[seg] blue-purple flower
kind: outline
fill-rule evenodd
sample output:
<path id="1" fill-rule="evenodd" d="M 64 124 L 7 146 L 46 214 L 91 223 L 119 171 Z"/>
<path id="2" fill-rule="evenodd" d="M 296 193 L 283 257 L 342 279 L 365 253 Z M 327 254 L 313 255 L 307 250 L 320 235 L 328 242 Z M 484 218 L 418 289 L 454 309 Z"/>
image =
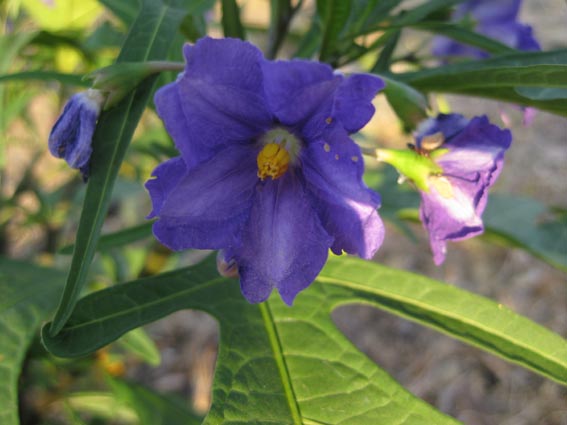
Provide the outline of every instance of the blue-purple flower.
<path id="1" fill-rule="evenodd" d="M 266 300 L 275 287 L 287 305 L 314 280 L 326 261 L 329 247 L 337 254 L 345 251 L 366 258 L 371 258 L 382 242 L 384 229 L 376 210 L 380 202 L 379 196 L 365 186 L 361 179 L 363 171 L 361 151 L 348 135 L 364 126 L 374 113 L 371 101 L 384 84 L 379 78 L 367 75 L 353 75 L 347 78 L 336 74 L 325 64 L 303 60 L 269 61 L 251 44 L 234 39 L 204 39 L 185 47 L 186 69 L 177 81 L 161 88 L 154 97 L 157 110 L 181 155 L 159 165 L 146 185 L 153 203 L 152 217 L 158 218 L 153 227 L 155 237 L 172 249 L 222 249 L 219 260 L 227 271 L 237 263 L 242 292 L 248 301 L 255 303 Z"/>
<path id="2" fill-rule="evenodd" d="M 440 172 L 429 176 L 427 180 L 427 190 L 420 190 L 421 199 L 420 218 L 429 235 L 435 263 L 439 265 L 444 261 L 446 253 L 446 242 L 467 239 L 482 233 L 484 229 L 481 216 L 486 206 L 489 188 L 493 185 L 502 169 L 504 154 L 511 144 L 511 134 L 509 130 L 502 130 L 489 122 L 485 116 L 474 118 L 470 121 L 458 114 L 438 116 L 423 123 L 418 129 L 416 137 L 416 150 L 421 154 L 433 158 L 436 165 L 440 167 Z"/>
<path id="3" fill-rule="evenodd" d="M 84 180 L 86 180 L 88 175 L 90 158 L 92 151 L 92 140 L 98 118 L 104 99 L 103 94 L 97 90 L 89 89 L 89 90 L 75 94 L 69 100 L 65 106 L 63 111 L 51 131 L 48 141 L 49 150 L 53 156 L 65 159 L 69 166 L 80 170 Z"/>
<path id="4" fill-rule="evenodd" d="M 488 37 L 493 38 L 515 49 L 526 51 L 533 51 L 540 50 L 539 44 L 533 35 L 531 26 L 517 22 L 521 0 L 466 0 L 458 6 L 452 17 L 452 21 L 459 21 L 468 17 L 472 18 L 476 22 L 475 31 Z M 471 46 L 464 45 L 445 37 L 435 37 L 433 45 L 433 54 L 440 57 L 455 56 L 464 56 L 484 58 L 488 56 L 486 52 Z"/>

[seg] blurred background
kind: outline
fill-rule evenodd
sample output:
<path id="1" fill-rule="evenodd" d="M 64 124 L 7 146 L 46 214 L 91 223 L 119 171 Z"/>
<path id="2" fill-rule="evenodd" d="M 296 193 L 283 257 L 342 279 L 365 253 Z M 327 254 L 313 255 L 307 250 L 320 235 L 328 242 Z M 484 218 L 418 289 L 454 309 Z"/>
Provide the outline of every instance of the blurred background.
<path id="1" fill-rule="evenodd" d="M 167 396 L 167 403 L 189 407 L 200 416 L 209 408 L 218 337 L 217 323 L 203 312 L 183 311 L 130 334 L 93 356 L 72 361 L 52 358 L 36 340 L 27 358 L 20 383 L 22 424 L 140 424 L 131 400 Z M 355 305 L 342 307 L 333 314 L 337 325 L 353 343 L 416 395 L 469 425 L 567 425 L 567 389 L 528 371 L 428 329 L 370 307 Z M 48 134 L 67 98 L 81 87 L 53 81 L 46 72 L 17 80 L 0 81 L 0 256 L 27 259 L 66 270 L 70 262 L 68 245 L 73 243 L 85 188 L 78 173 L 47 153 Z M 439 279 L 491 298 L 567 338 L 567 275 L 520 249 L 501 248 L 496 237 L 484 237 L 449 245 L 448 259 L 440 269 L 433 264 L 426 236 L 419 223 L 405 222 L 406 231 L 388 223 L 386 240 L 374 261 Z M 127 31 L 124 19 L 95 0 L 0 0 L 0 75 L 35 70 L 83 74 L 113 62 Z M 209 253 L 197 252 L 172 253 L 152 239 L 143 218 L 151 209 L 143 184 L 157 164 L 176 152 L 154 111 L 148 108 L 131 144 L 113 195 L 114 200 L 102 234 L 133 228 L 132 244 L 106 247 L 97 256 L 91 268 L 90 289 L 94 290 L 192 263 Z M 522 125 L 522 112 L 513 106 L 485 100 L 446 96 L 431 98 L 434 110 L 451 111 L 470 116 L 488 114 L 492 122 L 511 128 L 515 139 L 494 192 L 531 198 L 567 210 L 567 119 L 541 112 L 530 126 Z M 563 0 L 525 0 L 520 20 L 531 25 L 544 50 L 567 46 L 567 6 Z M 377 113 L 358 140 L 363 144 L 402 148 L 410 139 L 382 96 L 376 98 Z M 240 1 L 251 40 L 261 48 L 266 46 L 269 2 L 262 0 Z M 309 25 L 314 6 L 307 0 L 302 13 L 293 20 L 292 34 L 302 34 Z M 399 56 L 429 42 L 420 34 L 404 31 Z M 209 34 L 221 36 L 217 5 L 205 16 Z M 280 56 L 287 57 L 295 50 L 298 36 L 288 38 Z M 558 233 L 556 242 L 567 257 L 567 235 Z M 381 170 L 372 158 L 364 159 L 370 171 Z"/>

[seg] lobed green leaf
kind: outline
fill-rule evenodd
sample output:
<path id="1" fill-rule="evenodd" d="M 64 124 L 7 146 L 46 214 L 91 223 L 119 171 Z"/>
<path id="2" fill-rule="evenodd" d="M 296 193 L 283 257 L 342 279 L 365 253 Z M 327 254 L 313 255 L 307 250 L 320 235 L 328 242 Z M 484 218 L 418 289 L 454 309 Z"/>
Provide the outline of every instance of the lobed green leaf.
<path id="1" fill-rule="evenodd" d="M 384 423 L 390 417 L 400 418 L 400 424 L 453 422 L 415 399 L 350 344 L 331 321 L 331 312 L 338 306 L 351 303 L 370 304 L 448 334 L 561 383 L 567 384 L 567 342 L 557 335 L 495 302 L 430 279 L 357 259 L 333 257 L 315 282 L 299 296 L 292 308 L 285 306 L 276 295 L 261 305 L 250 305 L 242 298 L 236 281 L 217 276 L 213 260 L 197 266 L 109 288 L 83 298 L 61 333 L 53 338 L 44 327 L 43 340 L 47 348 L 56 355 L 70 357 L 85 355 L 117 338 L 123 333 L 180 309 L 193 308 L 208 312 L 220 321 L 221 343 L 215 378 L 213 405 L 205 423 L 244 423 L 248 421 L 283 423 Z"/>
<path id="2" fill-rule="evenodd" d="M 388 423 L 393 417 L 401 424 L 447 424 L 455 422 L 414 397 L 354 347 L 334 325 L 330 313 L 338 300 L 328 292 L 333 287 L 316 283 L 297 300 L 293 308 L 286 307 L 276 295 L 269 302 L 258 305 L 249 305 L 241 295 L 237 281 L 219 277 L 213 261 L 208 261 L 197 266 L 117 286 L 94 293 L 80 300 L 76 310 L 60 334 L 52 338 L 44 327 L 44 343 L 54 354 L 67 357 L 83 355 L 115 339 L 124 332 L 180 309 L 193 308 L 208 312 L 220 321 L 220 347 L 213 390 L 213 405 L 204 423 L 240 424 L 253 422 L 281 424 L 300 423 L 348 423 L 367 424 Z"/>
<path id="3" fill-rule="evenodd" d="M 26 262 L 16 261 L 0 258 L 0 423 L 4 425 L 19 425 L 18 400 L 18 381 L 25 354 L 41 323 L 55 308 L 57 304 L 57 298 L 62 288 L 63 274 L 55 270 L 39 267 Z"/>

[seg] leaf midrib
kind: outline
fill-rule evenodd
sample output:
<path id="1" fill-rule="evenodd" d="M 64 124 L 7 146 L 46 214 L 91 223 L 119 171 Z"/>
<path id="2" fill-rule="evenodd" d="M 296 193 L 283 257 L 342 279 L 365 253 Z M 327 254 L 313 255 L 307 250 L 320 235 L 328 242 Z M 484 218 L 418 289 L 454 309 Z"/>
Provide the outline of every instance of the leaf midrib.
<path id="1" fill-rule="evenodd" d="M 303 424 L 301 417 L 300 409 L 294 391 L 290 373 L 285 360 L 283 353 L 282 345 L 272 313 L 269 305 L 269 301 L 259 304 L 259 307 L 267 334 L 274 356 L 281 379 L 285 394 L 294 424 L 301 425 Z"/>

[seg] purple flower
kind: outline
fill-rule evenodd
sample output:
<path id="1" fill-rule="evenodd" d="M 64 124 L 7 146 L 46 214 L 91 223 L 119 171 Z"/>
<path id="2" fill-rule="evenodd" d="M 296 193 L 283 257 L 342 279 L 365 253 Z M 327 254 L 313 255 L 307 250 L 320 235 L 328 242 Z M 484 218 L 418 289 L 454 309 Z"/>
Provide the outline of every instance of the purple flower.
<path id="1" fill-rule="evenodd" d="M 90 90 L 73 95 L 66 104 L 63 111 L 51 131 L 48 141 L 49 149 L 52 155 L 58 158 L 64 158 L 70 167 L 75 168 L 80 170 L 85 181 L 88 175 L 89 162 L 92 151 L 91 144 L 97 121 L 100 112 L 104 97 L 100 91 L 89 89 Z"/>
<path id="2" fill-rule="evenodd" d="M 441 169 L 442 173 L 430 175 L 427 180 L 428 191 L 420 191 L 422 202 L 420 208 L 420 218 L 429 235 L 435 263 L 439 265 L 444 261 L 446 253 L 446 244 L 448 240 L 456 241 L 470 238 L 484 232 L 481 216 L 487 203 L 488 190 L 495 182 L 502 168 L 504 154 L 511 144 L 511 134 L 509 130 L 502 130 L 491 124 L 485 116 L 476 117 L 469 121 L 461 115 L 451 114 L 438 116 L 423 123 L 418 129 L 416 137 L 416 150 L 426 156 L 430 156 Z"/>
<path id="3" fill-rule="evenodd" d="M 157 110 L 181 154 L 159 165 L 146 185 L 153 203 L 152 217 L 159 217 L 153 228 L 156 238 L 172 249 L 222 249 L 219 260 L 224 272 L 237 263 L 243 295 L 253 304 L 266 300 L 274 287 L 278 290 L 283 300 L 291 305 L 296 295 L 313 281 L 326 261 L 329 247 L 338 254 L 344 251 L 366 258 L 371 258 L 382 242 L 384 229 L 376 210 L 380 201 L 379 196 L 366 187 L 361 180 L 363 169 L 361 151 L 348 135 L 364 126 L 374 113 L 371 101 L 384 84 L 379 78 L 367 75 L 339 76 L 326 64 L 302 60 L 269 61 L 251 44 L 234 39 L 204 39 L 185 47 L 186 69 L 177 81 L 161 88 L 154 97 Z"/>
<path id="4" fill-rule="evenodd" d="M 476 23 L 476 32 L 499 41 L 515 49 L 526 51 L 533 51 L 540 50 L 539 44 L 534 37 L 530 26 L 516 22 L 520 6 L 522 0 L 467 0 L 460 4 L 452 16 L 452 21 L 458 21 L 470 16 Z M 433 54 L 440 57 L 453 56 L 464 56 L 484 58 L 489 55 L 485 52 L 471 46 L 467 46 L 444 37 L 435 37 L 433 44 Z"/>

